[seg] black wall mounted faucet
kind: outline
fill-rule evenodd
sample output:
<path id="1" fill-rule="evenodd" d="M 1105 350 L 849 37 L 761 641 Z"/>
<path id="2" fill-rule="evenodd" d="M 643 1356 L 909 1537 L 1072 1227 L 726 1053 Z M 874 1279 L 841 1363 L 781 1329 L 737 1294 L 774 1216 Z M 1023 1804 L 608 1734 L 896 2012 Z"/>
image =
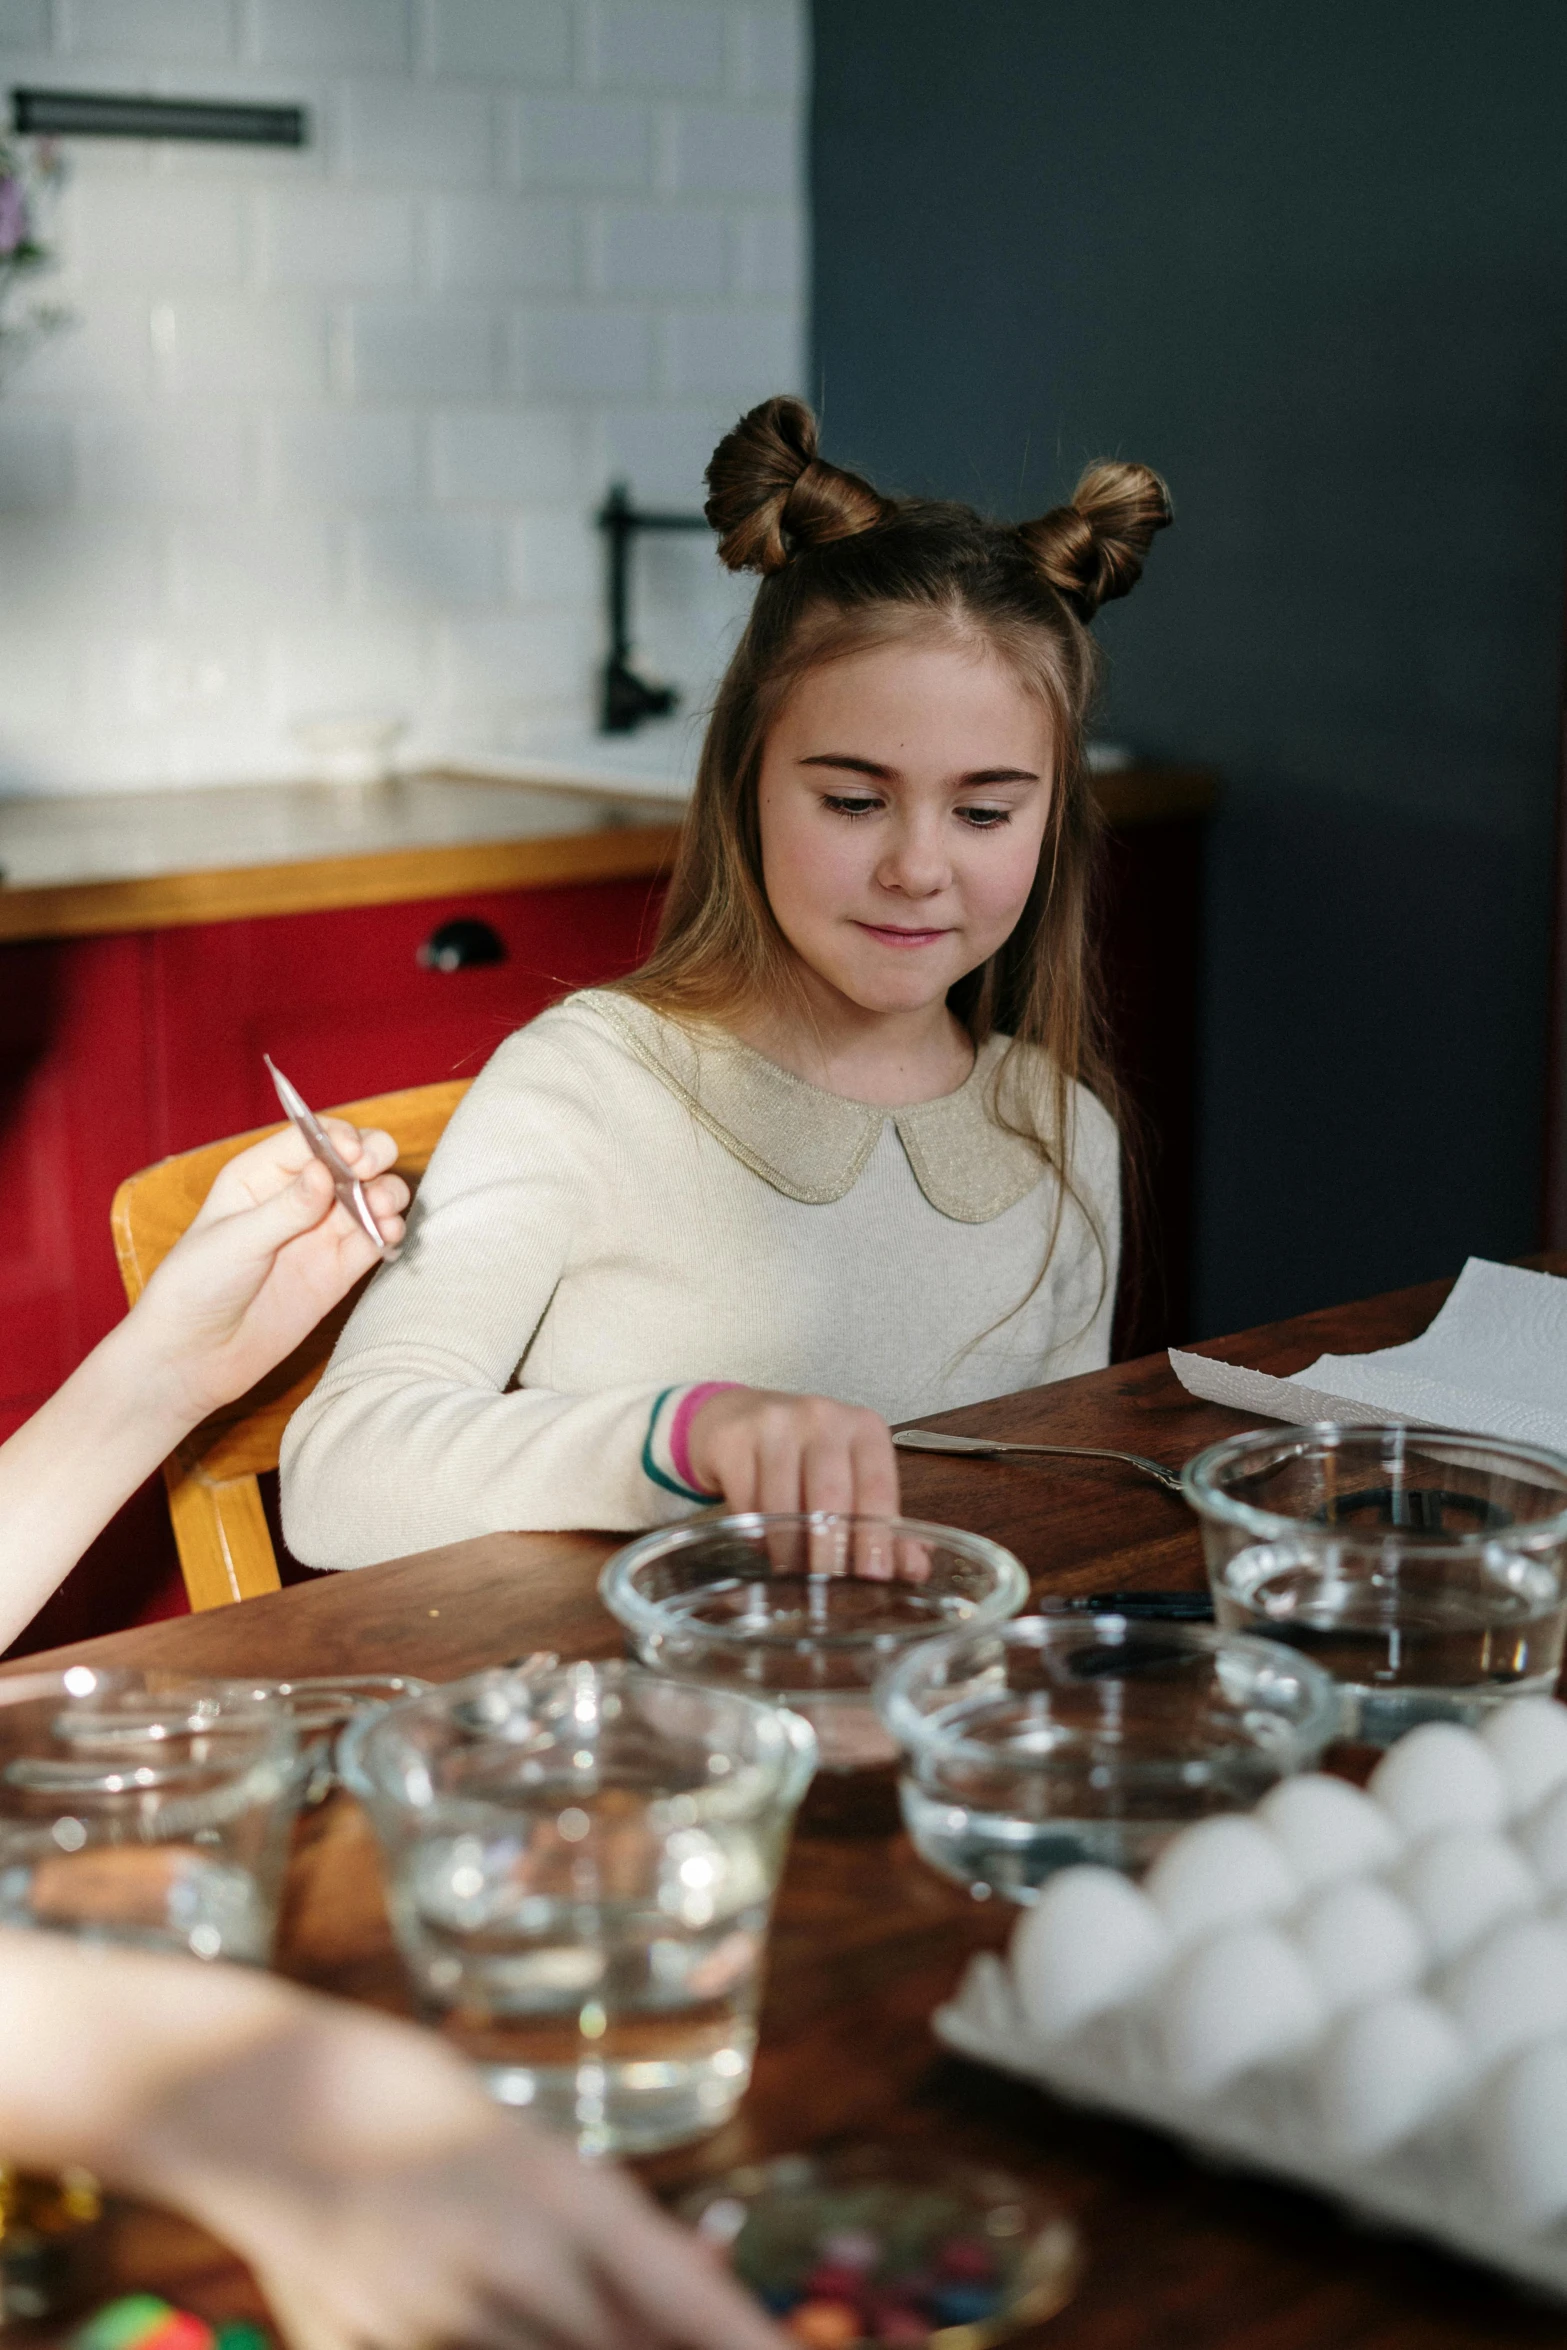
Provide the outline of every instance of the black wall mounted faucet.
<path id="1" fill-rule="evenodd" d="M 675 688 L 646 682 L 630 668 L 631 637 L 629 616 L 631 547 L 636 534 L 643 531 L 686 532 L 710 528 L 702 515 L 637 510 L 625 483 L 613 484 L 595 521 L 606 537 L 609 652 L 603 674 L 600 721 L 603 733 L 631 733 L 646 719 L 668 715 L 679 700 Z"/>

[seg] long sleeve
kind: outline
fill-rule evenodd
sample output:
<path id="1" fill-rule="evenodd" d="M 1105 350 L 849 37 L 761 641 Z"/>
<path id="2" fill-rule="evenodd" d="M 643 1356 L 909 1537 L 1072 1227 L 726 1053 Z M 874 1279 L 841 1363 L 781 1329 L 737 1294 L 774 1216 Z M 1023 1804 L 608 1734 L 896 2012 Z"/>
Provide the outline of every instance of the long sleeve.
<path id="1" fill-rule="evenodd" d="M 660 1442 L 672 1413 L 654 1411 L 662 1394 L 673 1404 L 681 1390 L 637 1382 L 579 1395 L 511 1384 L 584 1232 L 602 1219 L 623 1155 L 566 1029 L 546 1020 L 504 1043 L 458 1109 L 419 1189 L 402 1258 L 378 1274 L 350 1320 L 321 1382 L 288 1426 L 282 1452 L 284 1532 L 294 1554 L 315 1567 L 348 1568 L 497 1530 L 598 1527 L 617 1531 L 661 1522 L 691 1509 Z"/>
<path id="2" fill-rule="evenodd" d="M 503 1044 L 456 1113 L 418 1193 L 402 1260 L 379 1271 L 349 1322 L 322 1382 L 293 1419 L 282 1446 L 284 1529 L 294 1554 L 316 1567 L 352 1567 L 501 1530 L 636 1529 L 672 1520 L 700 1505 L 669 1450 L 681 1395 L 708 1379 L 839 1398 L 898 1422 L 1096 1366 L 1106 1360 L 1117 1242 L 1116 1136 L 1100 1104 L 1079 1095 L 1068 1201 L 1031 1151 L 992 1120 L 982 1099 L 998 1041 L 958 1096 L 899 1113 L 825 1094 L 735 1044 L 691 1039 L 649 1012 L 639 1029 L 621 1000 L 590 992 L 559 1005 Z"/>

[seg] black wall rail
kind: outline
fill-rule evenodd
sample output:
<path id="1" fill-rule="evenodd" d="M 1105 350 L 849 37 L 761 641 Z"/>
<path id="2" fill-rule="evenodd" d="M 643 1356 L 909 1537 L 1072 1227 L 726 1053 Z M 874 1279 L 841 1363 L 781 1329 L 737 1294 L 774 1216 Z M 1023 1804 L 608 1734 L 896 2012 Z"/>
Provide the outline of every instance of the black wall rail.
<path id="1" fill-rule="evenodd" d="M 308 119 L 303 106 L 110 95 L 15 87 L 11 92 L 12 128 L 17 134 L 87 136 L 240 143 L 298 148 L 307 143 Z"/>

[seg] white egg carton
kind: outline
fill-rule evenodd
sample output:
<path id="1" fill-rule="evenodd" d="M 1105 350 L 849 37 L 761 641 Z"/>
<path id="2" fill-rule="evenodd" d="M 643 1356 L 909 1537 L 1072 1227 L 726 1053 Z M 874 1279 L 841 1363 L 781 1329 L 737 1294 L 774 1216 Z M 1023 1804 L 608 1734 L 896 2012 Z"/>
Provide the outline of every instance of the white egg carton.
<path id="1" fill-rule="evenodd" d="M 1451 1724 L 1424 1724 L 1383 1757 L 1366 1793 L 1316 1773 L 1281 1782 L 1251 1814 L 1216 1816 L 1182 1832 L 1159 1854 L 1141 1889 L 1109 1869 L 1081 1866 L 1054 1875 L 1017 1925 L 1007 1960 L 981 1954 L 933 2025 L 945 2045 L 1068 2097 L 1171 2132 L 1198 2148 L 1319 2191 L 1567 2298 L 1567 1706 L 1523 1698 L 1499 1708 L 1478 1734 Z"/>

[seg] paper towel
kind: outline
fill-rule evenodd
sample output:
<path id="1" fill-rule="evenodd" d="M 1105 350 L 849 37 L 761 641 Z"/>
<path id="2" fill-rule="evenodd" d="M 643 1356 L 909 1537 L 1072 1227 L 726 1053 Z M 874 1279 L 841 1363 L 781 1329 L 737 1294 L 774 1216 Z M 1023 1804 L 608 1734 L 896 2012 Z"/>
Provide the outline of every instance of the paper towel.
<path id="1" fill-rule="evenodd" d="M 1171 1365 L 1188 1392 L 1246 1413 L 1298 1423 L 1319 1420 L 1381 1424 L 1397 1421 L 1531 1442 L 1567 1453 L 1567 1279 L 1472 1258 L 1426 1333 L 1406 1344 L 1363 1355 L 1324 1355 L 1299 1374 L 1285 1380 L 1172 1348 Z"/>

